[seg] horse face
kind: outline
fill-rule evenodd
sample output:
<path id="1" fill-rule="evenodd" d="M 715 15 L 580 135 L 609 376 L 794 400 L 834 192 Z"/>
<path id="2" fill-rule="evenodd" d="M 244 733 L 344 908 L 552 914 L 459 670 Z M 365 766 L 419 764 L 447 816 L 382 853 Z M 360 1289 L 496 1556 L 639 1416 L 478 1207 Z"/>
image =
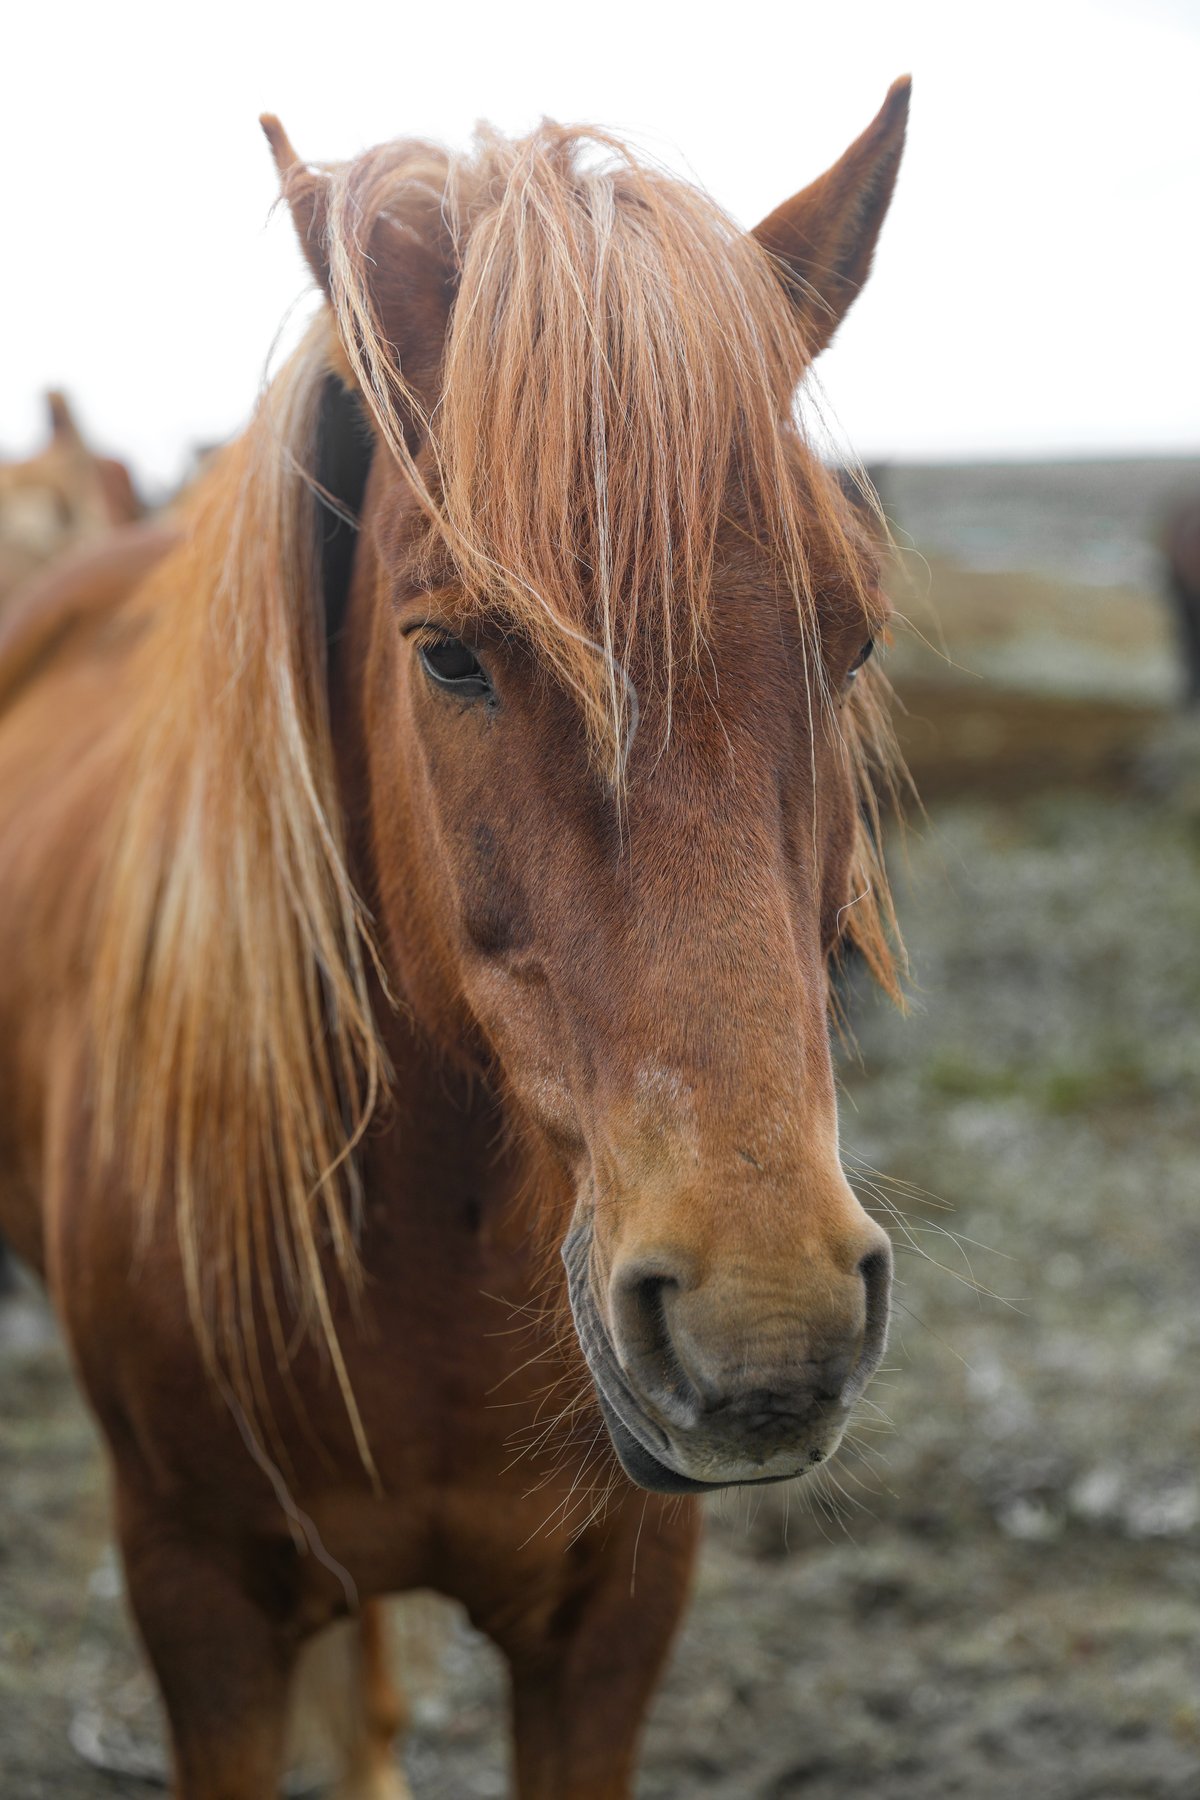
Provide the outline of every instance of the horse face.
<path id="1" fill-rule="evenodd" d="M 665 1491 L 789 1477 L 829 1455 L 884 1345 L 890 1276 L 888 1239 L 859 1206 L 840 1169 L 825 968 L 847 900 L 856 802 L 840 735 L 841 705 L 870 639 L 859 607 L 828 608 L 819 652 L 806 643 L 795 609 L 763 598 L 761 569 L 725 563 L 703 668 L 675 683 L 668 734 L 665 701 L 648 696 L 620 799 L 591 759 L 577 705 L 526 644 L 476 620 L 448 594 L 403 599 L 395 619 L 394 663 L 383 684 L 400 714 L 372 737 L 405 744 L 371 788 L 384 799 L 375 837 L 396 847 L 384 907 L 409 999 L 433 1031 L 475 1044 L 518 1113 L 534 1123 L 569 1176 L 576 1204 L 562 1248 L 575 1322 L 620 1459 L 635 1481 Z"/>
<path id="2" fill-rule="evenodd" d="M 444 205 L 424 159 L 391 182 L 385 158 L 349 190 L 300 163 L 273 122 L 267 123 L 306 253 L 335 308 L 344 355 L 390 455 L 367 498 L 360 592 L 373 557 L 377 580 L 365 737 L 378 887 L 395 980 L 442 1043 L 472 1047 L 568 1171 L 576 1205 L 562 1246 L 575 1321 L 618 1455 L 634 1480 L 666 1492 L 790 1476 L 828 1455 L 883 1348 L 890 1278 L 888 1241 L 860 1208 L 841 1172 L 827 1022 L 826 958 L 853 893 L 854 787 L 839 728 L 839 704 L 869 635 L 844 533 L 829 532 L 833 566 L 799 610 L 767 563 L 764 535 L 790 568 L 818 568 L 829 507 L 815 506 L 810 546 L 799 484 L 821 482 L 784 426 L 792 389 L 863 287 L 894 184 L 904 137 L 908 82 L 902 81 L 841 160 L 739 241 L 702 201 L 623 168 L 601 193 L 578 166 L 568 181 L 555 131 L 531 161 Z M 546 608 L 583 644 L 597 595 L 600 591 L 641 704 L 641 726 L 614 794 L 551 648 Z M 646 583 L 662 623 L 681 592 L 689 615 L 672 681 L 643 633 Z M 412 494 L 439 523 L 433 553 L 411 557 L 421 529 Z M 335 267 L 321 248 L 348 215 L 356 229 Z M 456 575 L 508 604 L 469 606 Z M 781 505 L 795 447 L 797 506 Z M 443 553 L 454 565 L 438 583 L 429 565 Z"/>

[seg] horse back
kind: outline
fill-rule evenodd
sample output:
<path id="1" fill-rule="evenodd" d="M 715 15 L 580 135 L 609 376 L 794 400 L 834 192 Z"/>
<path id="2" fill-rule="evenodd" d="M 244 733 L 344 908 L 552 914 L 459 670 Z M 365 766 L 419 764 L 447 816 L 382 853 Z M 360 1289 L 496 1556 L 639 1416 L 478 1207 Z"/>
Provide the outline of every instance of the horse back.
<path id="1" fill-rule="evenodd" d="M 0 710 L 40 672 L 51 673 L 58 654 L 79 651 L 82 641 L 105 629 L 113 617 L 178 540 L 178 530 L 162 524 L 140 524 L 116 530 L 101 542 L 65 555 L 17 589 L 0 615 Z"/>

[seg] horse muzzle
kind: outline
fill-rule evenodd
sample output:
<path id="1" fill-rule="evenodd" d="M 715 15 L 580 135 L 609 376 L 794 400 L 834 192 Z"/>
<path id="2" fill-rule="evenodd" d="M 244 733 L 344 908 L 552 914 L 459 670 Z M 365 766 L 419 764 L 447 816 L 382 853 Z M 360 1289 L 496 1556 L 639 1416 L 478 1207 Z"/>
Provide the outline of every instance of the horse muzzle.
<path id="1" fill-rule="evenodd" d="M 617 1457 L 632 1482 L 655 1493 L 686 1493 L 792 1479 L 824 1461 L 836 1450 L 853 1406 L 881 1361 L 886 1343 L 892 1262 L 887 1236 L 873 1227 L 837 1310 L 814 1322 L 799 1304 L 780 1304 L 777 1288 L 770 1307 L 745 1305 L 768 1321 L 757 1333 L 747 1333 L 728 1292 L 717 1296 L 688 1279 L 686 1259 L 661 1255 L 628 1261 L 609 1276 L 606 1325 L 593 1290 L 591 1217 L 575 1222 L 562 1247 L 574 1322 Z"/>

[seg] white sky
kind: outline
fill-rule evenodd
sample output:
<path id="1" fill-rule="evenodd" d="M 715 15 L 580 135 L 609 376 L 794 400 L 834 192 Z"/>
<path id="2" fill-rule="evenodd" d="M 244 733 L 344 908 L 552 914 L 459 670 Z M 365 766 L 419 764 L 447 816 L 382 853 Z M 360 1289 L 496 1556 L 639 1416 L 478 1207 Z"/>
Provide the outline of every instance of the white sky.
<path id="1" fill-rule="evenodd" d="M 792 1 L 789 5 L 512 0 L 407 3 L 215 0 L 203 7 L 72 0 L 22 8 L 7 21 L 0 84 L 0 153 L 6 174 L 4 271 L 0 287 L 0 451 L 21 453 L 40 435 L 42 388 L 65 386 L 94 437 L 156 483 L 176 478 L 192 443 L 228 436 L 248 414 L 276 328 L 307 286 L 284 214 L 267 219 L 276 186 L 257 113 L 277 110 L 303 156 L 338 159 L 391 136 L 421 134 L 462 146 L 479 116 L 516 131 L 545 114 L 622 129 L 704 185 L 747 226 L 828 165 L 873 115 L 896 73 L 915 75 L 908 155 L 870 285 L 820 369 L 824 391 L 844 437 L 867 458 L 1200 448 L 1200 0 Z"/>

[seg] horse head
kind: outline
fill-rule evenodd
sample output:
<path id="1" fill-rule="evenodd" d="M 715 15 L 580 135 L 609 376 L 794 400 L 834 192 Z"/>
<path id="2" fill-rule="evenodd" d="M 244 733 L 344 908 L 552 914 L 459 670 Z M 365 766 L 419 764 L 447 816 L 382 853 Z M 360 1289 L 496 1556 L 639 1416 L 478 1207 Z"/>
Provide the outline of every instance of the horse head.
<path id="1" fill-rule="evenodd" d="M 790 1477 L 829 1456 L 885 1347 L 891 1250 L 842 1173 L 829 1025 L 831 960 L 849 939 L 888 982 L 886 887 L 876 861 L 868 755 L 881 730 L 872 648 L 887 622 L 874 541 L 802 438 L 792 395 L 863 285 L 891 194 L 903 143 L 908 84 L 897 83 L 876 120 L 831 170 L 744 235 L 699 194 L 634 160 L 609 140 L 546 126 L 518 145 L 486 137 L 470 164 L 417 144 L 392 145 L 337 170 L 301 165 L 274 119 L 265 121 L 305 253 L 330 303 L 326 436 L 341 435 L 318 476 L 327 500 L 326 606 L 348 620 L 336 652 L 357 719 L 371 899 L 389 984 L 441 1051 L 481 1069 L 568 1201 L 555 1223 L 574 1323 L 620 1463 L 644 1488 L 676 1492 Z"/>

